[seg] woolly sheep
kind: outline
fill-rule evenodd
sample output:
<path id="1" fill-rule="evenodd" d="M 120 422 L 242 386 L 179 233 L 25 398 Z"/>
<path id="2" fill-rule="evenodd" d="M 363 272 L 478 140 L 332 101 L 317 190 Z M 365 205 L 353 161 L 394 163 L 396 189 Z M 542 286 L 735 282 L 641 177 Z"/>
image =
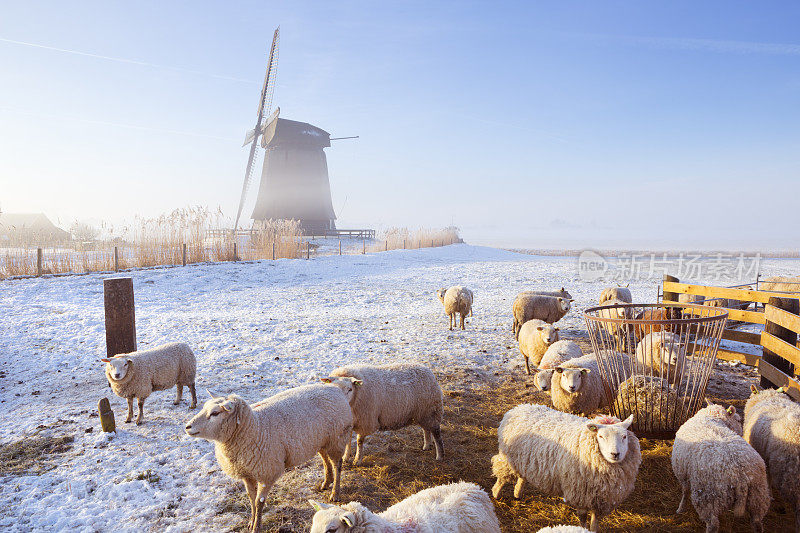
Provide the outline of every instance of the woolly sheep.
<path id="1" fill-rule="evenodd" d="M 564 525 L 559 525 L 557 526 L 552 526 L 543 528 L 537 531 L 537 533 L 587 533 L 590 531 L 580 526 Z"/>
<path id="2" fill-rule="evenodd" d="M 678 302 L 681 303 L 699 304 L 703 304 L 706 296 L 681 293 L 678 296 Z"/>
<path id="3" fill-rule="evenodd" d="M 255 533 L 259 531 L 266 494 L 277 479 L 287 470 L 302 464 L 319 454 L 323 462 L 325 476 L 318 490 L 324 490 L 333 485 L 330 497 L 334 502 L 338 498 L 342 457 L 352 432 L 353 418 L 347 398 L 337 386 L 313 384 L 287 390 L 249 406 L 240 396 L 214 397 L 206 402 L 201 411 L 186 424 L 185 431 L 189 436 L 214 441 L 216 457 L 223 471 L 229 476 L 244 481 L 251 505 L 250 530 Z"/>
<path id="4" fill-rule="evenodd" d="M 541 320 L 533 319 L 523 324 L 519 332 L 518 340 L 519 344 L 519 348 L 525 360 L 526 372 L 529 376 L 531 374 L 530 363 L 535 366 L 539 364 L 544 354 L 553 343 L 559 340 L 558 328 Z"/>
<path id="5" fill-rule="evenodd" d="M 611 299 L 602 302 L 601 308 L 597 311 L 597 317 L 606 319 L 629 320 L 633 318 L 633 308 L 623 306 L 627 303 L 618 299 Z M 630 341 L 632 334 L 632 329 L 630 324 L 618 322 L 601 322 L 602 328 L 606 330 L 610 336 L 616 340 L 622 348 L 626 347 Z"/>
<path id="6" fill-rule="evenodd" d="M 767 482 L 765 463 L 761 457 L 742 437 L 741 419 L 732 405 L 728 410 L 720 405 L 710 404 L 698 412 L 681 426 L 675 436 L 671 459 L 673 471 L 682 488 L 682 498 L 676 513 L 684 513 L 688 494 L 701 520 L 705 521 L 707 533 L 719 532 L 719 514 L 732 508 L 735 517 L 742 517 L 747 510 L 750 514 L 752 530 L 758 533 L 763 532 L 762 521 L 769 508 L 771 496 Z"/>
<path id="7" fill-rule="evenodd" d="M 632 295 L 627 285 L 625 287 L 621 286 L 606 288 L 602 290 L 598 303 L 602 304 L 607 301 L 616 300 L 627 303 L 633 303 Z"/>
<path id="8" fill-rule="evenodd" d="M 671 384 L 679 385 L 686 361 L 686 355 L 685 348 L 679 336 L 667 331 L 660 331 L 645 335 L 637 345 L 635 355 L 638 368 L 642 368 L 666 379 Z"/>
<path id="9" fill-rule="evenodd" d="M 775 276 L 766 278 L 759 283 L 759 289 L 765 291 L 795 293 L 800 292 L 800 276 Z"/>
<path id="10" fill-rule="evenodd" d="M 443 288 L 437 291 L 437 296 L 442 303 L 446 314 L 450 318 L 449 329 L 452 330 L 456 322 L 456 314 L 460 315 L 460 329 L 465 330 L 465 317 L 471 314 L 473 299 L 473 295 L 472 291 L 462 286 L 453 286 L 447 289 Z"/>
<path id="11" fill-rule="evenodd" d="M 559 296 L 550 296 L 538 294 L 526 294 L 524 293 L 517 296 L 512 307 L 514 319 L 513 327 L 515 338 L 519 339 L 519 331 L 523 324 L 528 321 L 534 319 L 539 319 L 551 324 L 556 322 L 562 318 L 569 310 L 572 299 Z"/>
<path id="12" fill-rule="evenodd" d="M 682 319 L 682 308 L 678 307 L 665 306 L 660 308 L 646 308 L 637 313 L 635 317 L 637 321 L 657 321 Z M 640 339 L 651 333 L 656 333 L 662 331 L 672 331 L 673 326 L 670 324 L 665 325 L 657 323 L 651 324 L 637 323 L 635 328 L 636 336 Z"/>
<path id="13" fill-rule="evenodd" d="M 745 406 L 743 432 L 744 439 L 759 453 L 766 463 L 771 486 L 779 493 L 784 501 L 794 507 L 795 531 L 800 533 L 800 406 L 785 394 L 783 388 L 775 390 L 769 389 L 759 392 L 757 388 L 751 386 L 752 394 Z"/>
<path id="14" fill-rule="evenodd" d="M 505 413 L 498 430 L 499 453 L 492 458 L 493 475 L 498 478 L 491 492 L 496 499 L 506 483 L 515 483 L 514 496 L 519 498 L 525 482 L 529 483 L 543 493 L 562 496 L 566 504 L 576 508 L 582 526 L 596 532 L 602 518 L 623 502 L 632 492 L 641 461 L 641 455 L 638 438 L 627 429 L 633 421 L 632 416 L 623 422 L 613 417 L 599 417 L 593 420 L 557 411 L 542 405 L 522 404 Z"/>
<path id="15" fill-rule="evenodd" d="M 177 405 L 182 401 L 183 385 L 188 386 L 192 397 L 190 408 L 195 409 L 197 400 L 195 386 L 196 360 L 194 354 L 186 343 L 169 343 L 155 348 L 117 355 L 112 358 L 101 359 L 105 364 L 105 374 L 113 391 L 117 396 L 127 399 L 128 407 L 126 422 L 131 422 L 133 415 L 133 399 L 137 398 L 138 406 L 137 426 L 143 422 L 143 408 L 146 398 L 154 391 L 160 391 L 176 386 L 177 395 L 173 405 Z"/>
<path id="16" fill-rule="evenodd" d="M 377 514 L 370 511 L 359 502 L 353 502 L 340 506 L 327 505 L 311 500 L 310 502 L 316 511 L 312 522 L 311 533 L 381 533 L 385 532 L 444 533 L 500 533 L 500 526 L 494 510 L 494 506 L 486 492 L 474 483 L 460 482 L 425 489 L 393 505 L 381 513 Z"/>
<path id="17" fill-rule="evenodd" d="M 382 366 L 364 365 L 354 365 L 337 368 L 327 377 L 321 379 L 327 383 L 331 383 L 343 389 L 353 388 L 348 395 L 354 416 L 354 431 L 357 435 L 354 464 L 362 464 L 364 437 L 380 430 L 398 429 L 413 424 L 421 426 L 423 430 L 423 450 L 428 450 L 434 443 L 436 450 L 436 460 L 442 460 L 444 453 L 440 429 L 443 412 L 443 393 L 432 371 L 424 365 L 405 363 L 396 363 Z"/>
<path id="18" fill-rule="evenodd" d="M 569 360 L 581 357 L 584 355 L 578 344 L 570 340 L 559 340 L 547 347 L 547 350 L 537 366 L 534 367 L 534 384 L 538 390 L 546 392 L 550 390 L 552 376 L 556 367 Z"/>
<path id="19" fill-rule="evenodd" d="M 551 378 L 551 397 L 554 408 L 564 412 L 588 415 L 607 405 L 608 399 L 604 387 L 596 355 L 591 353 L 582 357 L 571 359 L 557 366 Z M 613 369 L 621 375 L 616 377 L 616 382 L 621 382 L 626 378 L 630 366 L 628 356 L 619 352 L 615 355 L 622 363 L 619 368 Z"/>

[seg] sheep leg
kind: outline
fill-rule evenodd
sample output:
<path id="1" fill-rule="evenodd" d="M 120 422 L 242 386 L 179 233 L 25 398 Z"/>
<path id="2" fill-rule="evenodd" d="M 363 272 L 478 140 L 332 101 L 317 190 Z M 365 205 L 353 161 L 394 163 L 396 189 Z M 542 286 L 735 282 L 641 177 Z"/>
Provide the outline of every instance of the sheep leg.
<path id="1" fill-rule="evenodd" d="M 333 487 L 331 492 L 330 499 L 332 502 L 339 501 L 339 493 L 341 473 L 342 465 L 343 461 L 340 457 L 335 463 L 329 458 L 331 462 L 333 469 Z"/>
<path id="2" fill-rule="evenodd" d="M 253 521 L 252 533 L 259 533 L 261 526 L 261 513 L 263 509 L 265 502 L 265 495 L 269 488 L 266 484 L 259 484 L 258 487 L 256 497 L 256 506 Z"/>
<path id="3" fill-rule="evenodd" d="M 361 465 L 363 457 L 363 453 L 364 435 L 357 434 L 356 441 L 356 452 L 353 463 L 355 465 Z"/>
<path id="4" fill-rule="evenodd" d="M 133 407 L 133 397 L 128 397 L 130 398 L 127 398 L 128 407 L 127 416 L 125 420 L 126 423 L 130 423 L 132 421 L 134 408 Z"/>
<path id="5" fill-rule="evenodd" d="M 243 481 L 250 501 L 251 509 L 251 514 L 250 519 L 248 525 L 248 530 L 252 530 L 254 526 L 254 520 L 256 508 L 256 504 L 257 482 L 253 479 L 249 478 L 245 478 Z"/>
<path id="6" fill-rule="evenodd" d="M 518 477 L 514 487 L 514 497 L 515 499 L 519 499 L 521 497 L 525 482 L 524 478 L 520 476 L 521 477 Z"/>
<path id="7" fill-rule="evenodd" d="M 599 530 L 599 520 L 594 509 L 589 512 L 589 525 L 588 530 L 595 532 Z"/>
<path id="8" fill-rule="evenodd" d="M 800 501 L 799 501 L 795 503 L 795 529 L 796 533 L 800 533 Z"/>
<path id="9" fill-rule="evenodd" d="M 460 328 L 461 330 L 465 330 L 465 315 L 462 311 L 460 314 Z"/>
<path id="10" fill-rule="evenodd" d="M 529 363 L 529 358 L 526 356 L 524 356 L 526 370 L 526 374 L 528 375 L 532 375 L 531 374 Z"/>
<path id="11" fill-rule="evenodd" d="M 324 479 L 318 487 L 318 491 L 323 491 L 327 489 L 330 485 L 333 479 L 332 470 L 332 465 L 329 456 L 325 450 L 320 450 L 319 454 L 322 459 L 323 464 L 324 468 Z"/>
<path id="12" fill-rule="evenodd" d="M 588 525 L 588 520 L 587 518 L 588 512 L 583 510 L 579 510 L 578 509 L 577 514 L 579 520 L 580 526 L 586 528 Z"/>
<path id="13" fill-rule="evenodd" d="M 435 445 L 436 451 L 436 460 L 441 461 L 444 456 L 444 450 L 442 441 L 441 434 L 440 426 L 438 424 L 431 428 L 431 433 L 433 437 Z"/>
<path id="14" fill-rule="evenodd" d="M 455 320 L 455 315 L 454 313 L 449 315 L 449 330 L 452 331 Z"/>
<path id="15" fill-rule="evenodd" d="M 192 400 L 191 403 L 190 408 L 192 409 L 196 408 L 197 400 L 196 389 L 194 381 L 193 383 L 189 384 L 189 388 L 191 395 Z"/>
<path id="16" fill-rule="evenodd" d="M 502 489 L 505 485 L 505 479 L 499 475 L 492 489 L 492 496 L 496 499 L 498 498 L 500 493 Z"/>
<path id="17" fill-rule="evenodd" d="M 144 399 L 142 398 L 138 398 L 138 415 L 136 421 L 136 425 L 141 425 L 143 421 L 144 413 L 143 414 Z"/>
<path id="18" fill-rule="evenodd" d="M 676 514 L 680 514 L 685 512 L 686 508 L 687 493 L 687 489 L 684 485 L 684 487 L 682 487 L 682 496 L 679 505 L 678 509 L 676 510 Z"/>
<path id="19" fill-rule="evenodd" d="M 422 450 L 425 451 L 429 450 L 433 441 L 433 439 L 432 435 L 427 428 L 423 428 L 423 443 Z"/>
<path id="20" fill-rule="evenodd" d="M 719 518 L 716 516 L 711 516 L 706 522 L 706 533 L 719 533 Z"/>
<path id="21" fill-rule="evenodd" d="M 761 519 L 755 516 L 751 515 L 751 526 L 754 533 L 763 533 L 763 525 Z"/>
<path id="22" fill-rule="evenodd" d="M 176 399 L 173 404 L 174 405 L 178 405 L 180 404 L 182 400 L 183 390 L 183 385 L 181 384 L 177 384 L 176 387 L 177 392 L 176 395 Z"/>

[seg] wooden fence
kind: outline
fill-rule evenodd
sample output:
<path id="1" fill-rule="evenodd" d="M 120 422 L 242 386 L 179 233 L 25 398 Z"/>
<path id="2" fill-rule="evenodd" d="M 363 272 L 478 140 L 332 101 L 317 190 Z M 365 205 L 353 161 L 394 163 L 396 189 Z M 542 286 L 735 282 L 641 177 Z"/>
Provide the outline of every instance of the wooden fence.
<path id="1" fill-rule="evenodd" d="M 760 350 L 760 354 L 749 353 L 729 348 L 719 348 L 717 356 L 721 360 L 736 361 L 758 368 L 762 387 L 774 385 L 787 387 L 789 394 L 796 400 L 800 401 L 800 384 L 796 378 L 800 373 L 800 350 L 797 345 L 800 328 L 800 295 L 735 287 L 719 287 L 681 283 L 675 277 L 665 276 L 662 288 L 664 302 L 677 302 L 680 294 L 703 296 L 708 300 L 715 300 L 729 305 L 719 305 L 729 312 L 729 327 L 724 330 L 722 339 L 757 346 Z M 741 331 L 736 329 L 742 323 L 754 324 L 762 327 L 760 332 Z M 738 301 L 741 305 L 730 305 Z"/>

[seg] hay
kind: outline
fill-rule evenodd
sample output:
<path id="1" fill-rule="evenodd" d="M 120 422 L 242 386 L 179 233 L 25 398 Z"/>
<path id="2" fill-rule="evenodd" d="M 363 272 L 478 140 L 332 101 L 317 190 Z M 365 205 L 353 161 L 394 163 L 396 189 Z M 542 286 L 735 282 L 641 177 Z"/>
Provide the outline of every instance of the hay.
<path id="1" fill-rule="evenodd" d="M 70 435 L 65 436 L 29 437 L 6 444 L 0 445 L 0 476 L 9 475 L 40 474 L 53 468 L 52 461 L 52 455 L 62 454 L 71 449 L 74 438 Z"/>
<path id="2" fill-rule="evenodd" d="M 633 414 L 635 427 L 642 431 L 655 432 L 674 431 L 690 417 L 688 401 L 685 397 L 680 397 L 672 386 L 663 378 L 651 376 L 635 375 L 623 382 L 620 386 L 615 401 L 617 414 L 622 420 Z"/>

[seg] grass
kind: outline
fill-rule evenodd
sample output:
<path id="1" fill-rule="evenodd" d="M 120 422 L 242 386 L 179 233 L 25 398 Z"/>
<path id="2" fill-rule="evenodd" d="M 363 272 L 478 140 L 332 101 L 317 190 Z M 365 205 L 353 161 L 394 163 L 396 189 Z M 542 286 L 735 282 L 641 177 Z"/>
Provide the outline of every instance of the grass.
<path id="1" fill-rule="evenodd" d="M 52 468 L 48 459 L 54 454 L 63 454 L 71 448 L 74 440 L 72 435 L 53 437 L 30 437 L 6 444 L 0 445 L 0 476 L 11 475 L 39 474 Z"/>
<path id="2" fill-rule="evenodd" d="M 446 246 L 451 244 L 463 242 L 460 236 L 458 228 L 450 226 L 446 228 L 434 230 L 428 229 L 419 229 L 412 232 L 405 228 L 391 228 L 384 231 L 379 241 L 367 248 L 369 252 L 375 252 L 398 249 L 411 249 Z"/>
<path id="3" fill-rule="evenodd" d="M 443 462 L 437 463 L 432 452 L 421 452 L 421 430 L 415 427 L 372 435 L 366 439 L 364 466 L 344 469 L 341 490 L 342 501 L 358 500 L 374 511 L 379 511 L 427 487 L 463 480 L 476 482 L 489 492 L 494 482 L 491 474 L 490 459 L 497 451 L 497 427 L 504 412 L 521 403 L 548 403 L 548 397 L 534 388 L 523 375 L 506 373 L 490 375 L 466 369 L 455 369 L 438 376 L 445 392 L 445 422 L 443 429 L 446 456 Z M 693 510 L 680 515 L 673 514 L 680 500 L 680 489 L 670 467 L 671 441 L 641 439 L 643 461 L 634 492 L 617 510 L 601 522 L 602 531 L 689 532 L 704 530 L 704 525 Z M 271 490 L 263 520 L 267 531 L 297 532 L 308 531 L 313 513 L 305 500 L 310 497 L 326 501 L 327 495 L 309 489 L 321 476 L 321 462 L 315 459 L 307 466 L 285 474 Z M 515 500 L 507 486 L 495 504 L 503 532 L 533 532 L 544 526 L 559 524 L 578 524 L 575 512 L 558 497 L 543 495 L 527 486 L 520 500 Z M 239 531 L 243 531 L 250 512 L 242 484 L 232 484 L 236 489 L 227 496 L 227 503 L 220 512 L 232 512 L 241 515 Z M 774 504 L 764 523 L 765 531 L 787 530 L 792 521 L 790 514 L 780 514 Z M 722 517 L 721 531 L 750 532 L 748 518 L 735 520 L 730 512 Z"/>

